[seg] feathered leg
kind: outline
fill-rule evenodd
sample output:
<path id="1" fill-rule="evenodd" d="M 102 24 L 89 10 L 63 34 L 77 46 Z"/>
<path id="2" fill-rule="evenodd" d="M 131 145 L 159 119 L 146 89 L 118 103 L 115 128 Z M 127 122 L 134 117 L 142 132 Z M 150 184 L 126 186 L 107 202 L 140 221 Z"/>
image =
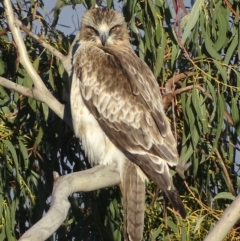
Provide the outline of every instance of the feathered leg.
<path id="1" fill-rule="evenodd" d="M 139 174 L 136 166 L 128 161 L 126 161 L 123 174 L 122 181 L 123 196 L 124 218 L 124 241 L 141 241 L 143 236 L 144 219 L 145 197 L 145 182 Z"/>

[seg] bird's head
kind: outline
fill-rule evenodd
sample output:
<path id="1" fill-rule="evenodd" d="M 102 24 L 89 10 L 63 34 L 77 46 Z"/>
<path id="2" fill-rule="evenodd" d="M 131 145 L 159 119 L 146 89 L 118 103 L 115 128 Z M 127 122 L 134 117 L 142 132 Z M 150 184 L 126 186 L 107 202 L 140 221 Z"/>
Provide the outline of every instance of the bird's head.
<path id="1" fill-rule="evenodd" d="M 129 45 L 129 37 L 128 32 L 127 25 L 122 14 L 112 9 L 104 8 L 95 8 L 93 9 L 87 10 L 83 16 L 80 30 L 79 35 L 80 40 L 94 45 L 108 46 L 115 45 L 121 45 L 125 44 Z"/>

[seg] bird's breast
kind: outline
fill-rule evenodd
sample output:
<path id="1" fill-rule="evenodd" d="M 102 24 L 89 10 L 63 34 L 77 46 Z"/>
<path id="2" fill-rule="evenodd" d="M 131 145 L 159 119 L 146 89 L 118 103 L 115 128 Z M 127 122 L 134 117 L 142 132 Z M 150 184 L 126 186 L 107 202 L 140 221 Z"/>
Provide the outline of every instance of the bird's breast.
<path id="1" fill-rule="evenodd" d="M 102 164 L 106 165 L 110 164 L 114 161 L 120 162 L 126 158 L 124 154 L 119 150 L 115 146 L 109 139 L 104 132 L 98 123 L 95 117 L 90 112 L 84 103 L 80 91 L 80 81 L 75 77 L 72 78 L 70 101 L 71 103 L 71 108 L 73 125 L 74 131 L 76 136 L 81 139 L 83 148 L 88 159 L 91 165 L 95 165 Z"/>

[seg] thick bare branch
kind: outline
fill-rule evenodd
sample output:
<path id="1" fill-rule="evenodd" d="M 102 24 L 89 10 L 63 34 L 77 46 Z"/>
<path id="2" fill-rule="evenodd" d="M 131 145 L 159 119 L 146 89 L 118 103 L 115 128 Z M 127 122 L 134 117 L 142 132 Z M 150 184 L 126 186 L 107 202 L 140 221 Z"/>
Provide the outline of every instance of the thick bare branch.
<path id="1" fill-rule="evenodd" d="M 35 98 L 32 90 L 32 89 L 19 85 L 13 82 L 12 81 L 2 77 L 0 77 L 0 85 L 6 88 L 14 91 L 24 95 L 25 96 L 33 98 L 37 99 L 36 98 L 36 96 Z"/>
<path id="2" fill-rule="evenodd" d="M 28 57 L 28 54 L 24 44 L 20 30 L 17 24 L 16 24 L 14 15 L 11 3 L 11 1 L 5 0 L 3 2 L 3 4 L 5 9 L 6 17 L 8 21 L 9 28 L 11 31 L 14 39 L 18 48 L 20 59 L 21 64 L 23 65 L 30 77 L 34 83 L 35 87 L 39 89 L 41 92 L 46 89 L 45 85 L 43 84 L 41 79 L 33 67 Z"/>
<path id="3" fill-rule="evenodd" d="M 239 194 L 229 207 L 225 210 L 222 217 L 221 218 L 210 232 L 206 238 L 205 237 L 204 241 L 214 241 L 218 240 L 219 241 L 223 240 L 232 228 L 237 221 L 239 220 L 240 214 L 240 194 Z"/>
<path id="4" fill-rule="evenodd" d="M 75 192 L 83 191 L 85 192 L 116 185 L 120 183 L 120 177 L 119 173 L 117 169 L 117 164 L 115 163 L 107 166 L 99 165 L 94 167 L 90 169 L 85 171 L 77 172 L 70 174 L 57 178 L 54 184 L 52 196 L 51 207 L 47 214 L 38 222 L 27 231 L 18 241 L 41 241 L 45 240 L 54 233 L 61 224 L 62 224 L 66 217 L 70 206 L 68 199 L 67 200 L 68 196 Z"/>
<path id="5" fill-rule="evenodd" d="M 43 40 L 37 35 L 30 31 L 21 21 L 16 18 L 14 20 L 19 27 L 28 35 L 31 37 L 45 48 L 47 49 L 56 57 L 61 61 L 63 65 L 65 70 L 68 74 L 68 75 L 70 74 L 71 62 L 72 53 L 72 49 L 76 42 L 77 37 L 75 39 L 70 50 L 68 55 L 66 56 L 64 55 L 55 48 Z"/>
<path id="6" fill-rule="evenodd" d="M 12 81 L 2 77 L 0 77 L 0 85 L 4 87 L 19 93 L 23 95 L 37 100 L 45 103 L 62 119 L 72 128 L 72 124 L 70 108 L 68 105 L 64 105 L 59 102 L 53 97 L 49 91 L 40 93 L 38 89 L 34 87 L 31 89 L 17 84 L 13 82 Z"/>
<path id="7" fill-rule="evenodd" d="M 31 90 L 27 90 L 27 88 L 21 87 L 16 84 L 12 84 L 11 81 L 7 82 L 7 80 L 2 78 L 0 83 L 5 83 L 5 87 L 11 86 L 11 89 L 23 94 L 25 93 L 29 94 L 27 96 L 33 95 L 35 99 L 39 100 L 47 104 L 59 117 L 67 122 L 72 127 L 70 115 L 66 115 L 65 106 L 60 103 L 50 92 L 46 87 L 42 81 L 42 80 L 33 67 L 29 59 L 27 51 L 24 44 L 18 24 L 14 16 L 11 1 L 4 0 L 3 3 L 5 10 L 8 23 L 14 39 L 18 48 L 20 59 L 21 64 L 23 65 L 29 76 L 32 80 L 34 84 L 34 88 Z"/>

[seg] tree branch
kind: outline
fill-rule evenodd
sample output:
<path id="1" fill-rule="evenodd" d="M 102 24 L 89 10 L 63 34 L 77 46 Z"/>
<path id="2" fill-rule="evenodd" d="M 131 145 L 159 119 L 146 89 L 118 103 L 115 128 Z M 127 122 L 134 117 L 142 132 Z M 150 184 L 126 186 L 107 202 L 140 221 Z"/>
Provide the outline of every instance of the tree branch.
<path id="1" fill-rule="evenodd" d="M 164 109 L 168 109 L 167 108 L 170 104 L 172 102 L 172 98 L 174 95 L 172 91 L 172 88 L 174 85 L 176 83 L 181 79 L 191 76 L 197 75 L 197 72 L 186 72 L 184 73 L 180 73 L 176 75 L 175 75 L 166 82 L 165 87 L 165 91 L 166 95 L 163 96 L 163 101 Z"/>
<path id="2" fill-rule="evenodd" d="M 75 192 L 82 191 L 90 191 L 119 184 L 120 182 L 120 178 L 116 163 L 108 166 L 100 165 L 88 170 L 69 174 L 56 179 L 52 195 L 52 200 L 50 209 L 46 215 L 37 223 L 26 232 L 20 239 L 22 241 L 26 241 L 45 240 L 54 233 L 64 220 L 66 218 L 70 205 L 67 199 L 68 196 Z M 45 48 L 49 50 L 52 54 L 61 60 L 66 71 L 70 75 L 72 48 L 67 57 L 47 43 L 43 41 L 40 37 L 33 33 L 16 18 L 15 17 L 12 8 L 11 1 L 7 0 L 2 1 L 4 6 L 9 26 L 19 51 L 20 61 L 34 83 L 34 87 L 31 89 L 17 84 L 0 76 L 0 85 L 34 99 L 44 102 L 62 119 L 71 126 L 71 115 L 64 113 L 69 110 L 55 98 L 46 87 L 32 65 L 25 47 L 19 27 L 20 28 Z M 205 241 L 222 240 L 237 221 L 240 215 L 240 195 L 234 200 L 234 201 L 225 211 L 222 217 L 217 224 L 206 238 Z M 190 72 L 185 74 L 183 73 L 170 79 L 166 84 L 166 91 L 167 95 L 164 100 L 164 104 L 167 105 L 171 102 L 172 96 L 178 92 L 176 91 L 168 95 L 174 83 L 187 76 L 196 75 L 196 72 Z M 204 93 L 207 91 L 198 86 Z M 74 47 L 76 41 L 75 39 L 73 46 Z"/>
<path id="3" fill-rule="evenodd" d="M 2 77 L 0 77 L 0 85 L 6 88 L 19 93 L 24 95 L 25 96 L 36 99 L 36 97 L 35 97 L 32 89 L 19 85 L 13 82 L 12 81 Z M 37 100 L 39 100 L 38 98 Z"/>
<path id="4" fill-rule="evenodd" d="M 59 58 L 63 65 L 65 70 L 68 74 L 69 75 L 70 73 L 71 65 L 72 49 L 74 46 L 77 40 L 77 35 L 76 37 L 72 44 L 71 48 L 68 55 L 66 56 L 64 55 L 59 51 L 43 40 L 37 35 L 30 31 L 21 21 L 16 18 L 14 18 L 14 20 L 19 27 L 28 35 L 31 37 L 45 48 L 49 50 L 55 57 Z"/>
<path id="5" fill-rule="evenodd" d="M 224 173 L 227 180 L 230 191 L 234 197 L 235 195 L 236 197 L 236 193 L 234 189 L 233 185 L 231 181 L 231 179 L 228 172 L 226 167 L 224 163 L 224 161 L 221 156 L 217 148 L 216 147 L 215 151 L 214 151 L 217 157 L 221 167 L 222 167 Z"/>
<path id="6" fill-rule="evenodd" d="M 14 39 L 18 48 L 19 53 L 20 57 L 20 61 L 21 63 L 28 73 L 30 77 L 34 83 L 35 87 L 42 91 L 46 88 L 42 82 L 41 78 L 39 76 L 36 72 L 31 63 L 28 57 L 27 51 L 24 44 L 20 30 L 18 26 L 14 20 L 16 20 L 15 19 L 11 3 L 11 1 L 5 0 L 3 2 L 3 4 L 5 9 L 6 17 L 8 22 L 9 28 L 11 31 Z"/>
<path id="7" fill-rule="evenodd" d="M 55 56 L 60 60 L 61 60 L 63 63 L 66 58 L 62 53 L 55 48 L 51 46 L 51 45 L 47 43 L 43 40 L 37 35 L 32 32 L 19 20 L 15 17 L 14 20 L 17 24 L 25 33 L 31 37 L 45 48 L 47 49 Z"/>
<path id="8" fill-rule="evenodd" d="M 214 241 L 218 240 L 219 241 L 223 240 L 238 220 L 240 216 L 240 194 L 239 194 L 232 203 L 224 212 L 222 217 L 221 218 L 210 232 L 206 238 L 205 237 L 204 241 Z"/>
<path id="9" fill-rule="evenodd" d="M 33 240 L 45 240 L 54 233 L 64 220 L 66 218 L 70 205 L 67 198 L 72 193 L 80 191 L 90 191 L 119 184 L 120 182 L 120 178 L 116 163 L 108 166 L 100 165 L 88 170 L 71 174 L 55 179 L 54 187 L 52 195 L 51 207 L 45 216 L 25 233 L 20 239 L 22 241 Z M 71 114 L 64 113 L 71 110 L 60 103 L 54 97 L 46 87 L 38 74 L 37 74 L 30 61 L 23 41 L 19 27 L 23 28 L 23 31 L 34 39 L 58 58 L 61 60 L 66 71 L 70 74 L 71 60 L 71 56 L 72 48 L 68 56 L 64 56 L 58 51 L 48 44 L 43 41 L 36 35 L 30 31 L 17 19 L 14 16 L 12 8 L 11 1 L 5 0 L 3 2 L 9 26 L 18 49 L 19 53 L 20 61 L 34 83 L 34 88 L 28 88 L 17 84 L 0 76 L 0 85 L 29 97 L 46 103 L 59 117 L 67 122 L 72 127 Z"/>
<path id="10" fill-rule="evenodd" d="M 119 173 L 117 169 L 117 162 L 107 166 L 101 165 L 96 166 L 88 170 L 77 172 L 59 177 L 54 172 L 55 180 L 52 195 L 51 207 L 45 216 L 34 225 L 26 232 L 22 236 L 18 241 L 44 241 L 54 233 L 63 222 L 67 215 L 70 205 L 68 200 L 68 196 L 75 192 L 83 191 L 85 192 L 108 187 L 116 185 L 120 183 L 120 177 Z"/>
<path id="11" fill-rule="evenodd" d="M 193 89 L 195 86 L 198 89 L 210 99 L 213 101 L 213 97 L 208 93 L 207 93 L 206 89 L 205 89 L 199 85 L 190 85 L 185 87 L 184 87 L 172 92 L 168 92 L 164 95 L 163 96 L 163 100 L 164 108 L 166 109 L 168 107 L 169 103 L 172 99 L 172 97 L 183 92 Z M 227 111 L 224 111 L 224 115 L 229 123 L 233 126 L 234 126 L 234 123 L 231 117 Z M 177 76 L 180 76 L 176 79 L 174 79 L 174 83 L 176 83 L 179 79 L 183 78 L 183 75 L 181 75 L 185 73 L 183 73 Z M 170 80 L 174 78 L 169 79 Z M 168 87 L 169 89 L 169 86 Z"/>
<path id="12" fill-rule="evenodd" d="M 18 24 L 18 20 L 16 23 L 16 19 L 14 16 L 11 1 L 4 0 L 3 5 L 5 9 L 7 20 L 8 20 L 9 28 L 11 31 L 14 39 L 18 48 L 21 63 L 34 83 L 34 88 L 31 90 L 25 87 L 21 87 L 16 84 L 11 84 L 11 81 L 8 82 L 5 78 L 1 78 L 1 83 L 6 85 L 4 87 L 10 86 L 14 90 L 20 93 L 27 93 L 27 96 L 33 95 L 35 99 L 39 100 L 45 103 L 62 119 L 72 127 L 71 115 L 65 113 L 70 111 L 65 110 L 65 106 L 58 101 L 50 92 L 46 87 L 42 81 L 42 80 L 33 67 L 28 57 L 28 54 L 22 38 L 20 30 Z"/>

